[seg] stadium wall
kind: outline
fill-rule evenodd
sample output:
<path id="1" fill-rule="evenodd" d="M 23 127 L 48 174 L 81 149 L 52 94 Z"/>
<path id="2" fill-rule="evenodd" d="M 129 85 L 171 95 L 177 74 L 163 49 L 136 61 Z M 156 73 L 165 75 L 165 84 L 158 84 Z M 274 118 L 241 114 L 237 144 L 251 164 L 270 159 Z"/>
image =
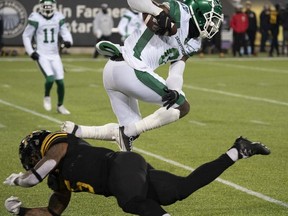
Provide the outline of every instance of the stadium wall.
<path id="1" fill-rule="evenodd" d="M 71 1 L 67 0 L 57 0 L 57 8 L 65 15 L 68 26 L 73 36 L 74 42 L 74 47 L 94 47 L 95 43 L 95 38 L 92 31 L 92 21 L 99 8 L 102 3 L 108 3 L 109 7 L 109 11 L 114 19 L 114 24 L 112 41 L 118 43 L 120 42 L 120 37 L 116 28 L 123 12 L 128 6 L 127 1 L 125 0 L 106 1 L 102 0 L 93 1 L 89 0 L 75 0 Z M 4 23 L 3 42 L 5 47 L 10 46 L 23 46 L 21 35 L 27 23 L 28 17 L 31 11 L 39 11 L 38 0 L 0 0 L 0 16 L 2 16 Z M 235 2 L 239 2 L 239 0 L 222 0 L 223 8 L 223 12 L 228 20 L 234 12 L 234 6 Z M 272 5 L 276 3 L 280 3 L 283 1 L 252 0 L 253 7 L 259 16 L 264 4 L 268 4 Z M 228 29 L 223 37 L 229 40 L 230 35 Z M 161 0 L 157 2 L 162 2 Z"/>

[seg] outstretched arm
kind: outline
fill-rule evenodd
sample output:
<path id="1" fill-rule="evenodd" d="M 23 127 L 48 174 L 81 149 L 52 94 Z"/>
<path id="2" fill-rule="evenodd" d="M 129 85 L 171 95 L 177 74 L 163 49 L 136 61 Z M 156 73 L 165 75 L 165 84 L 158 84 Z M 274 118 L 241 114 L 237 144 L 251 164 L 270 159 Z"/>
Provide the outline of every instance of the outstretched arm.
<path id="1" fill-rule="evenodd" d="M 64 190 L 60 192 L 53 191 L 55 192 L 51 195 L 49 202 L 49 204 L 47 207 L 43 207 L 31 208 L 22 207 L 22 202 L 16 197 L 12 197 L 8 198 L 5 202 L 5 206 L 6 208 L 10 213 L 22 216 L 40 216 L 38 215 L 47 216 L 54 216 L 61 215 L 67 207 L 70 201 L 71 196 L 71 192 L 67 190 Z"/>
<path id="2" fill-rule="evenodd" d="M 41 182 L 57 165 L 64 156 L 65 156 L 67 148 L 68 143 L 61 143 L 54 145 L 49 149 L 44 157 L 37 163 L 35 167 L 23 174 L 23 173 L 16 174 L 14 173 L 9 176 L 3 183 L 12 186 L 31 187 Z"/>

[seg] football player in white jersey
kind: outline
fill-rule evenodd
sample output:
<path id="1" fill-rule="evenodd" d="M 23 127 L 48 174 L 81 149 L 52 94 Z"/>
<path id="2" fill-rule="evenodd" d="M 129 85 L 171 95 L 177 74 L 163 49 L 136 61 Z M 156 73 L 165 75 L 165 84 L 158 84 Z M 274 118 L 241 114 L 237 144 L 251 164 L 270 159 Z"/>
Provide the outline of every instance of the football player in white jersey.
<path id="1" fill-rule="evenodd" d="M 160 27 L 160 31 L 154 32 L 147 28 L 136 31 L 126 39 L 123 47 L 117 46 L 109 42 L 102 42 L 97 45 L 99 50 L 109 54 L 110 51 L 114 54 L 107 63 L 103 72 L 103 78 L 104 86 L 110 99 L 113 111 L 117 117 L 119 125 L 114 123 L 98 127 L 78 125 L 68 121 L 62 125 L 62 129 L 67 132 L 72 132 L 82 138 L 91 138 L 109 140 L 115 139 L 119 145 L 122 151 L 131 151 L 132 147 L 132 142 L 143 132 L 154 129 L 173 122 L 185 116 L 189 111 L 190 107 L 188 102 L 182 89 L 183 81 L 183 74 L 185 67 L 185 61 L 192 55 L 200 49 L 202 38 L 212 38 L 218 31 L 223 18 L 221 3 L 217 0 L 187 0 L 183 3 L 179 1 L 174 0 L 164 3 L 169 8 L 169 16 L 165 15 L 162 9 L 155 5 L 149 0 L 142 1 L 136 0 L 128 0 L 130 7 L 141 12 L 149 13 L 155 16 Z M 156 104 L 163 106 L 147 117 L 142 118 L 138 106 L 138 100 Z M 171 63 L 168 76 L 166 80 L 155 73 L 155 69 L 166 63 Z M 172 21 L 177 27 L 177 33 L 171 36 L 162 35 L 170 31 L 169 28 Z"/>
<path id="2" fill-rule="evenodd" d="M 40 11 L 31 13 L 28 19 L 28 24 L 23 33 L 22 37 L 26 52 L 32 59 L 36 61 L 45 78 L 45 93 L 43 103 L 45 110 L 51 111 L 52 107 L 50 93 L 55 80 L 57 87 L 58 100 L 57 107 L 57 111 L 61 114 L 70 114 L 70 112 L 63 106 L 65 89 L 64 84 L 64 70 L 59 53 L 58 41 L 58 37 L 61 36 L 63 40 L 63 44 L 66 48 L 70 48 L 73 43 L 72 36 L 65 23 L 65 17 L 61 13 L 56 11 L 56 0 L 40 0 Z M 33 38 L 35 43 L 36 47 L 31 46 Z"/>

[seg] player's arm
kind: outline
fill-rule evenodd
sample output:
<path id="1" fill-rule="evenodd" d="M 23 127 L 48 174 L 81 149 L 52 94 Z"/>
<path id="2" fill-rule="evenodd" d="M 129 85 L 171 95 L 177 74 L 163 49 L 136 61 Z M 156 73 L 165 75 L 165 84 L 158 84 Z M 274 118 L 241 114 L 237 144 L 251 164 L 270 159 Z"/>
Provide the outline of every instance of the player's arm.
<path id="1" fill-rule="evenodd" d="M 175 91 L 179 92 L 182 90 L 183 84 L 183 75 L 185 68 L 185 61 L 187 60 L 187 56 L 184 56 L 182 59 L 171 63 L 171 64 L 169 67 L 169 72 L 168 76 L 166 80 L 166 84 L 168 88 L 172 90 L 177 90 Z"/>
<path id="2" fill-rule="evenodd" d="M 58 192 L 54 191 L 49 200 L 49 203 L 47 207 L 42 207 L 30 208 L 22 207 L 22 202 L 16 197 L 12 197 L 8 198 L 5 202 L 5 206 L 8 211 L 14 215 L 27 216 L 40 216 L 38 215 L 45 216 L 54 216 L 61 215 L 67 207 L 70 201 L 71 196 L 71 192 L 66 189 L 67 190 L 62 190 Z"/>
<path id="3" fill-rule="evenodd" d="M 161 7 L 160 8 L 158 3 L 152 0 L 141 0 L 143 1 L 135 0 L 127 0 L 128 3 L 131 8 L 135 10 L 143 13 L 147 13 L 153 15 L 157 20 L 157 24 L 158 22 L 159 29 L 157 32 L 157 34 L 162 35 L 164 35 L 167 30 L 170 31 L 171 29 L 172 21 L 167 12 L 168 11 L 164 11 Z"/>
<path id="4" fill-rule="evenodd" d="M 67 150 L 67 143 L 60 143 L 52 146 L 50 148 L 47 152 L 45 156 L 35 165 L 35 167 L 24 173 L 15 174 L 15 173 L 11 174 L 3 183 L 12 186 L 31 187 L 41 182 L 57 165 L 60 161 L 65 155 Z"/>
<path id="5" fill-rule="evenodd" d="M 34 50 L 32 46 L 32 39 L 36 30 L 35 26 L 31 23 L 34 21 L 30 21 L 29 19 L 28 24 L 25 29 L 22 35 L 22 38 L 25 49 L 28 55 L 31 56 L 31 55 L 34 51 Z"/>
<path id="6" fill-rule="evenodd" d="M 60 33 L 59 33 L 62 38 L 64 42 L 65 43 L 63 43 L 66 48 L 70 48 L 73 44 L 73 40 L 72 35 L 69 30 L 68 31 L 67 24 L 66 25 L 65 20 L 64 15 L 60 21 L 59 26 L 60 24 Z"/>

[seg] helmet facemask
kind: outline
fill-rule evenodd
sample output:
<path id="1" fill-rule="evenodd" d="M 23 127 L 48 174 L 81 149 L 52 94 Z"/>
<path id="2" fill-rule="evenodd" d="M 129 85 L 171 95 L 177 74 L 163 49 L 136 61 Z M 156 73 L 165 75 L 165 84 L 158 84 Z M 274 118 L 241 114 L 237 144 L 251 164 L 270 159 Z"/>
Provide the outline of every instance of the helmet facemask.
<path id="1" fill-rule="evenodd" d="M 35 166 L 42 158 L 41 151 L 41 146 L 43 141 L 50 132 L 45 130 L 39 130 L 33 132 L 25 137 L 21 142 L 19 148 L 19 155 L 22 165 L 25 170 L 29 170 Z"/>
<path id="2" fill-rule="evenodd" d="M 210 39 L 219 31 L 221 24 L 223 21 L 222 7 L 219 1 L 220 0 L 187 0 L 185 3 L 189 6 L 190 12 L 193 20 L 199 32 L 199 36 L 202 38 L 206 38 Z"/>
<path id="3" fill-rule="evenodd" d="M 54 14 L 54 13 L 56 10 L 56 1 L 54 0 L 40 0 L 40 13 L 46 18 L 51 18 Z"/>
<path id="4" fill-rule="evenodd" d="M 221 24 L 223 20 L 223 13 L 222 16 L 218 14 L 213 11 L 210 12 L 206 13 L 205 12 L 204 16 L 206 20 L 203 31 L 200 31 L 200 35 L 201 37 L 205 37 L 209 39 L 210 39 L 219 31 Z"/>

